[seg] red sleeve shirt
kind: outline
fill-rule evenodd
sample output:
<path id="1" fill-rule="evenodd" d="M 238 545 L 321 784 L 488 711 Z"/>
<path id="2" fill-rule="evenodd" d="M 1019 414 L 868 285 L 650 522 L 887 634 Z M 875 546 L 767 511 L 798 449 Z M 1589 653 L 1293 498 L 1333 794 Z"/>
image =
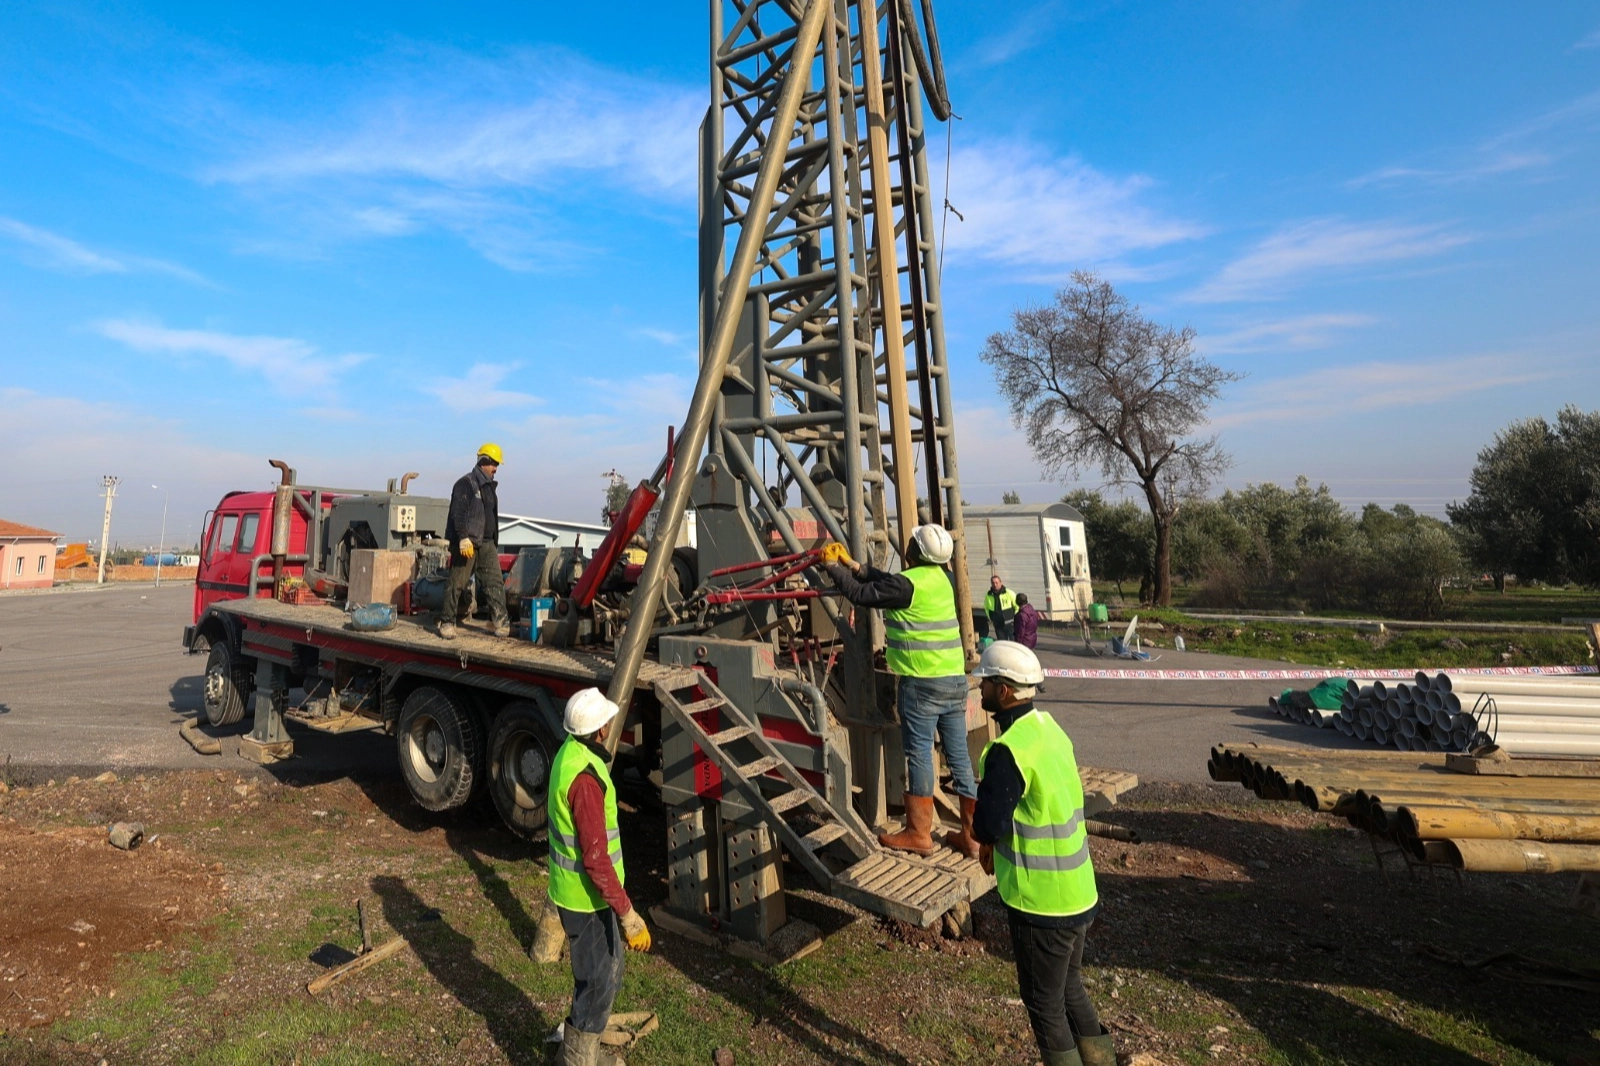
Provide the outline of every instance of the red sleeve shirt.
<path id="1" fill-rule="evenodd" d="M 632 909 L 632 904 L 617 876 L 610 854 L 605 811 L 604 787 L 594 773 L 586 771 L 578 775 L 569 789 L 568 802 L 573 815 L 584 869 L 609 907 L 620 916 Z"/>

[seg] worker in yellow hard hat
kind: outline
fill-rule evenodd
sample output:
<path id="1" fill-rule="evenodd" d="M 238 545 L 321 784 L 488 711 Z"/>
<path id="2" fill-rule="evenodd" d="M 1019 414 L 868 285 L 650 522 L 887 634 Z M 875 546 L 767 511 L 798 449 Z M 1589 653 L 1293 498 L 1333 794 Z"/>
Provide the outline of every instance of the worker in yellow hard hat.
<path id="1" fill-rule="evenodd" d="M 499 568 L 497 483 L 494 478 L 503 457 L 498 444 L 485 443 L 478 450 L 474 468 L 455 483 L 452 492 L 445 534 L 453 552 L 444 603 L 438 617 L 438 635 L 445 640 L 455 639 L 457 620 L 463 620 L 470 611 L 469 582 L 476 576 L 481 599 L 487 602 L 496 636 L 509 637 L 510 629 L 503 577 Z"/>

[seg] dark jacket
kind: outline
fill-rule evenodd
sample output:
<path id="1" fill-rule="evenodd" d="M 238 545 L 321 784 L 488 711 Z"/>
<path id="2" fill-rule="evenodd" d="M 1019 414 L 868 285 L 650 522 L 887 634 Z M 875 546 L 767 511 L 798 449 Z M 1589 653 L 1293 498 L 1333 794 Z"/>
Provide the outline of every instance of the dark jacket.
<path id="1" fill-rule="evenodd" d="M 1032 604 L 1028 603 L 1020 606 L 1014 624 L 1014 640 L 1031 649 L 1036 648 L 1039 614 Z"/>
<path id="2" fill-rule="evenodd" d="M 869 564 L 864 564 L 859 577 L 841 564 L 835 563 L 826 567 L 829 574 L 846 599 L 856 606 L 886 609 L 901 609 L 909 607 L 913 601 L 914 588 L 910 580 L 901 574 L 877 570 Z"/>
<path id="3" fill-rule="evenodd" d="M 458 480 L 452 490 L 445 538 L 454 546 L 460 539 L 470 539 L 477 545 L 498 543 L 498 516 L 497 483 L 492 479 L 484 475 L 481 468 L 475 466 L 472 471 Z"/>

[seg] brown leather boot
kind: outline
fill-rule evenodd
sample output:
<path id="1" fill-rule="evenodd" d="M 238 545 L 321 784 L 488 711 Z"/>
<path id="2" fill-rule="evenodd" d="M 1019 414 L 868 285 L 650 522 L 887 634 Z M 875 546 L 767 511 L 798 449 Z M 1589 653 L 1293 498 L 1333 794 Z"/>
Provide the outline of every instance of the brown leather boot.
<path id="1" fill-rule="evenodd" d="M 972 835 L 973 822 L 976 803 L 976 799 L 960 796 L 959 801 L 961 824 L 959 830 L 945 834 L 943 838 L 944 844 L 971 859 L 977 859 L 979 854 L 979 844 Z"/>
<path id="2" fill-rule="evenodd" d="M 933 854 L 934 843 L 930 832 L 934 819 L 933 800 L 931 796 L 915 796 L 908 793 L 904 796 L 905 812 L 905 827 L 900 833 L 879 835 L 879 842 L 886 847 L 926 855 Z"/>

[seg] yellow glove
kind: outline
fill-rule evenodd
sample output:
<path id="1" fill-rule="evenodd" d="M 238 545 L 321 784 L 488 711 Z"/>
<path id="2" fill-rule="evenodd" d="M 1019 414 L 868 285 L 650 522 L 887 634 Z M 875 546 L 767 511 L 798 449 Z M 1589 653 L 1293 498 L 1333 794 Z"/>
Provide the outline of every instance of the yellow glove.
<path id="1" fill-rule="evenodd" d="M 620 916 L 621 927 L 625 935 L 629 949 L 640 952 L 648 952 L 652 946 L 652 940 L 650 932 L 644 920 L 638 914 L 636 910 L 631 909 L 626 913 Z"/>
<path id="2" fill-rule="evenodd" d="M 830 541 L 822 548 L 822 558 L 825 564 L 841 563 L 849 567 L 853 562 L 845 545 L 836 541 Z"/>
<path id="3" fill-rule="evenodd" d="M 459 554 L 464 558 L 471 561 L 475 556 L 475 549 L 471 539 L 462 539 L 459 543 Z"/>

